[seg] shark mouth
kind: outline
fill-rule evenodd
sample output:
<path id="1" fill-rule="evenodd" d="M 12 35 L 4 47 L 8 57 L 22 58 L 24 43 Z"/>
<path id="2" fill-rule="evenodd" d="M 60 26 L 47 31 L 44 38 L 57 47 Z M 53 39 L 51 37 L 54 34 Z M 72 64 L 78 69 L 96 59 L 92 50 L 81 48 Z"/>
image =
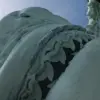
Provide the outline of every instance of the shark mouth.
<path id="1" fill-rule="evenodd" d="M 44 100 L 46 97 L 48 93 L 52 87 L 58 79 L 60 76 L 65 70 L 68 66 L 70 62 L 77 53 L 83 48 L 86 43 L 95 38 L 93 36 L 83 28 L 82 28 L 78 26 L 67 25 L 62 27 L 57 27 L 56 29 L 52 30 L 52 32 L 45 37 L 40 41 L 39 48 L 31 60 L 30 64 L 31 66 L 31 68 L 29 68 L 26 74 L 24 79 L 23 80 L 22 85 L 21 85 L 17 95 L 17 99 L 15 100 Z"/>
<path id="2" fill-rule="evenodd" d="M 58 53 L 60 54 L 58 59 L 57 57 L 57 60 L 48 62 L 47 61 L 48 66 L 45 70 L 40 77 L 38 77 L 39 82 L 38 83 L 42 92 L 42 99 L 40 100 L 44 100 L 46 97 L 49 91 L 53 86 L 58 79 L 68 66 L 70 62 L 73 58 L 80 50 L 81 49 L 82 49 L 80 45 L 81 45 L 79 41 L 75 40 L 73 40 L 73 44 L 75 45 L 75 50 L 70 49 L 72 48 L 68 48 L 64 47 L 60 49 L 62 50 Z M 84 46 L 86 43 L 86 41 L 82 40 L 82 45 Z"/>

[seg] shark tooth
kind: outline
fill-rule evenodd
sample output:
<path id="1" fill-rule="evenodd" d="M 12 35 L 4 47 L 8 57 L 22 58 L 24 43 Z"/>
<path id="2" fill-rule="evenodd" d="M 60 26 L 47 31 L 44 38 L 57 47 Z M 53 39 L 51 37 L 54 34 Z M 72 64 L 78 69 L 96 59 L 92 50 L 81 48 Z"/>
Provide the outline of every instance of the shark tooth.
<path id="1" fill-rule="evenodd" d="M 73 39 L 79 42 L 80 44 L 80 48 L 83 48 L 82 38 L 80 37 L 76 37 L 78 38 Z"/>
<path id="2" fill-rule="evenodd" d="M 46 62 L 44 66 L 45 68 L 43 73 L 39 76 L 37 80 L 40 81 L 41 81 L 48 77 L 49 80 L 52 81 L 54 76 L 54 73 L 52 65 L 48 62 Z"/>
<path id="3" fill-rule="evenodd" d="M 36 84 L 35 85 L 35 95 L 34 99 L 37 100 L 41 100 L 42 96 L 42 91 L 38 83 Z"/>
<path id="4" fill-rule="evenodd" d="M 75 48 L 75 45 L 73 41 L 74 40 L 70 40 L 68 41 L 64 41 L 63 46 L 63 47 L 72 49 L 74 52 Z"/>
<path id="5" fill-rule="evenodd" d="M 82 43 L 82 39 L 80 37 L 76 37 L 75 40 L 81 43 Z"/>
<path id="6" fill-rule="evenodd" d="M 60 62 L 64 64 L 65 64 L 66 59 L 66 55 L 63 49 L 61 48 L 59 53 L 60 55 L 59 54 L 60 58 Z"/>
<path id="7" fill-rule="evenodd" d="M 50 51 L 54 45 L 55 43 L 55 39 L 51 39 L 53 40 L 50 40 L 46 46 L 46 51 Z"/>
<path id="8" fill-rule="evenodd" d="M 46 66 L 47 68 L 46 63 L 44 63 L 43 69 L 41 73 L 41 74 L 38 75 L 37 79 L 38 81 L 42 81 L 47 77 L 46 73 L 47 75 L 46 70 Z"/>
<path id="9" fill-rule="evenodd" d="M 38 76 L 37 80 L 39 81 L 43 81 L 47 76 L 45 72 L 44 72 L 39 76 Z"/>
<path id="10" fill-rule="evenodd" d="M 61 47 L 59 43 L 56 42 L 52 50 L 48 53 L 47 53 L 45 57 L 44 56 L 45 60 L 53 61 L 50 59 L 59 52 L 59 48 Z M 55 60 L 56 60 L 56 59 L 55 58 Z"/>
<path id="11" fill-rule="evenodd" d="M 59 51 L 56 55 L 55 55 L 50 58 L 52 59 L 49 59 L 53 62 L 57 62 L 59 61 L 64 64 L 65 64 L 66 59 L 66 55 L 63 49 L 61 47 Z"/>
<path id="12" fill-rule="evenodd" d="M 47 76 L 50 81 L 52 81 L 54 76 L 54 71 L 52 66 L 48 61 L 46 64 L 47 68 L 46 69 Z"/>

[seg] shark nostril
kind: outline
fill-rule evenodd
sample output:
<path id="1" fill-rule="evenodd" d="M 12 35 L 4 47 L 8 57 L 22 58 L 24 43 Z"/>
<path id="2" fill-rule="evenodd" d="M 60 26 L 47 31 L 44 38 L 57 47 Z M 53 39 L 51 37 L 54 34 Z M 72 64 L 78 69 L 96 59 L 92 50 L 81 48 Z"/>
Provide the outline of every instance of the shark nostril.
<path id="1" fill-rule="evenodd" d="M 25 13 L 22 13 L 21 12 L 20 17 L 29 18 L 31 16 Z"/>

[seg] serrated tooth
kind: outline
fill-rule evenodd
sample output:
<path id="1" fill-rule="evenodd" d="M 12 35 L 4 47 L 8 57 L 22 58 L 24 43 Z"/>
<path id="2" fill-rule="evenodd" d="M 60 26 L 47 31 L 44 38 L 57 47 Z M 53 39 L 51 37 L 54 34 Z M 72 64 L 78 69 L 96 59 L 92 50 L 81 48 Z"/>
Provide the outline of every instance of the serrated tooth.
<path id="1" fill-rule="evenodd" d="M 52 56 L 51 58 L 50 56 L 50 61 L 54 62 L 58 62 L 59 60 L 58 61 L 57 56 Z"/>
<path id="2" fill-rule="evenodd" d="M 55 62 L 59 61 L 64 64 L 65 64 L 66 59 L 66 55 L 63 49 L 61 47 L 59 51 L 56 55 L 55 55 L 51 57 L 51 61 Z"/>
<path id="3" fill-rule="evenodd" d="M 52 47 L 55 49 L 53 50 L 46 55 L 51 56 L 52 56 L 56 54 L 61 46 L 60 45 L 59 43 L 56 43 L 55 47 Z"/>
<path id="4" fill-rule="evenodd" d="M 58 62 L 59 60 L 58 56 L 59 58 L 58 54 L 59 56 L 59 52 L 57 52 L 57 53 L 50 57 L 50 61 L 54 62 Z"/>
<path id="5" fill-rule="evenodd" d="M 62 49 L 60 44 L 58 43 L 57 44 L 56 42 L 55 49 L 47 54 L 45 58 L 46 59 L 51 58 L 49 60 L 53 62 L 56 62 L 61 61 L 61 63 L 65 64 L 66 56 L 66 55 L 63 49 Z"/>
<path id="6" fill-rule="evenodd" d="M 60 52 L 58 53 L 61 55 L 59 55 L 61 63 L 65 64 L 66 59 L 66 55 L 63 49 L 61 48 Z"/>
<path id="7" fill-rule="evenodd" d="M 79 37 L 78 36 L 75 40 L 81 43 L 82 43 L 82 39 Z"/>
<path id="8" fill-rule="evenodd" d="M 47 76 L 46 69 L 46 66 L 47 68 L 46 63 L 44 63 L 42 68 L 43 68 L 42 72 L 39 76 L 38 74 L 37 80 L 39 81 L 43 81 Z"/>
<path id="9" fill-rule="evenodd" d="M 63 43 L 63 47 L 72 49 L 74 52 L 75 48 L 75 45 L 73 41 L 74 40 L 71 40 L 67 41 Z"/>
<path id="10" fill-rule="evenodd" d="M 44 66 L 45 68 L 43 72 L 40 76 L 38 76 L 37 80 L 40 81 L 41 81 L 48 77 L 49 80 L 52 81 L 54 76 L 54 73 L 52 65 L 48 62 L 46 62 Z"/>
<path id="11" fill-rule="evenodd" d="M 46 47 L 46 51 L 51 50 L 51 49 L 54 45 L 55 42 L 54 41 L 56 40 L 52 39 L 52 41 L 50 41 Z"/>
<path id="12" fill-rule="evenodd" d="M 50 81 L 52 81 L 54 76 L 54 72 L 53 67 L 49 62 L 46 62 L 46 67 L 47 65 L 46 70 L 47 76 Z"/>
<path id="13" fill-rule="evenodd" d="M 51 50 L 45 57 L 44 56 L 45 60 L 47 60 L 51 61 L 56 62 L 56 59 L 53 57 L 59 52 L 60 44 L 58 43 L 57 42 L 53 50 L 52 48 L 52 52 Z M 57 61 L 58 61 L 58 60 L 57 59 Z"/>
<path id="14" fill-rule="evenodd" d="M 37 80 L 39 81 L 43 81 L 47 76 L 46 74 L 48 73 L 45 73 L 45 71 L 39 76 L 38 76 Z"/>
<path id="15" fill-rule="evenodd" d="M 38 83 L 36 84 L 35 85 L 35 91 L 34 95 L 35 93 L 35 98 L 33 99 L 37 100 L 41 100 L 42 96 L 42 91 Z"/>

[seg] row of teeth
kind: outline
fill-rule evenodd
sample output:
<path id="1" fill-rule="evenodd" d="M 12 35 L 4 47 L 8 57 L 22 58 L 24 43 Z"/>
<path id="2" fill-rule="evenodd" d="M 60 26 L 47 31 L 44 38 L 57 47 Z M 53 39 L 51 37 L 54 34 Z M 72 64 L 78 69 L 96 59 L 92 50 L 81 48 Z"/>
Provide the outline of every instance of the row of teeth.
<path id="1" fill-rule="evenodd" d="M 59 43 L 57 43 L 54 50 L 50 52 L 45 56 L 43 57 L 42 55 L 43 58 L 41 59 L 45 61 L 43 68 L 44 68 L 46 69 L 42 70 L 43 73 L 39 75 L 38 79 L 37 77 L 38 81 L 41 81 L 48 77 L 49 80 L 52 81 L 54 76 L 53 66 L 52 66 L 50 62 L 58 62 L 59 61 L 63 64 L 65 64 L 66 58 L 67 60 L 65 52 Z M 68 48 L 70 48 L 73 50 L 75 47 L 74 42 L 73 42 L 70 44 L 67 43 L 68 47 L 66 45 L 66 43 L 63 44 L 65 45 L 61 45 L 66 48 L 67 47 Z M 73 44 L 72 48 L 71 48 L 71 44 Z"/>
<path id="2" fill-rule="evenodd" d="M 39 56 L 33 66 L 29 73 L 30 79 L 30 81 L 32 77 L 33 79 L 32 74 L 34 73 L 36 73 L 36 80 L 38 82 L 44 80 L 46 78 L 47 78 L 51 81 L 52 81 L 54 76 L 54 72 L 53 67 L 50 62 L 56 62 L 60 61 L 61 63 L 65 64 L 65 62 L 67 58 L 65 53 L 63 49 L 63 47 L 65 48 L 69 48 L 73 51 L 74 51 L 76 47 L 75 46 L 74 41 L 73 43 L 73 39 L 79 42 L 80 42 L 81 49 L 83 47 L 82 40 L 86 41 L 87 43 L 88 41 L 89 40 L 85 38 L 88 38 L 86 34 L 86 36 L 81 36 L 83 37 L 80 36 L 75 38 L 75 36 L 72 37 L 71 35 L 71 38 L 69 34 L 69 38 L 67 34 L 67 38 L 63 35 L 65 34 L 60 34 L 63 36 L 55 36 L 52 40 L 51 39 L 45 47 L 43 51 L 39 54 Z M 47 86 L 51 88 L 53 85 L 51 84 Z M 29 83 L 27 84 L 31 86 L 32 84 L 33 83 Z M 38 72 L 37 73 L 36 72 L 38 69 Z M 19 92 L 21 93 L 21 92 L 23 89 Z M 83 35 L 85 35 L 84 32 Z M 30 87 L 29 90 L 31 90 Z M 40 92 L 40 89 L 39 90 Z"/>
<path id="3" fill-rule="evenodd" d="M 51 45 L 47 45 L 43 52 L 41 53 L 40 58 L 41 56 L 41 61 L 43 65 L 42 69 L 43 67 L 42 73 L 43 71 L 43 73 L 39 75 L 38 79 L 37 77 L 38 81 L 41 81 L 48 77 L 48 78 L 51 82 L 53 79 L 54 74 L 53 69 L 53 68 L 50 62 L 58 62 L 59 61 L 63 64 L 65 64 L 65 62 L 67 58 L 64 49 L 63 51 L 63 46 L 65 48 L 69 48 L 73 51 L 74 51 L 76 47 L 75 46 L 74 41 L 73 43 L 73 39 L 70 39 L 67 40 L 67 41 L 63 39 L 63 41 L 57 41 L 56 36 L 54 40 L 53 38 L 53 41 L 49 41 L 51 42 L 47 43 Z M 74 40 L 78 41 L 79 43 L 80 41 L 80 48 L 83 48 L 84 45 L 82 44 L 82 40 L 85 40 L 83 41 L 88 42 L 88 38 L 87 40 L 86 37 L 83 37 L 83 39 L 78 37 L 79 38 L 75 38 Z M 49 52 L 45 55 L 45 53 L 49 48 Z M 77 53 L 73 54 L 74 55 Z"/>
<path id="4" fill-rule="evenodd" d="M 88 40 L 88 39 L 92 38 L 91 36 L 81 32 L 81 33 L 77 31 L 75 35 L 75 32 L 73 35 L 72 32 L 66 33 L 62 33 L 61 35 L 57 36 L 55 36 L 52 40 L 51 39 L 39 55 L 39 58 L 38 56 L 36 62 L 31 66 L 33 66 L 29 73 L 30 73 L 31 76 L 33 72 L 34 73 L 37 71 L 38 74 L 42 74 L 40 73 L 45 72 L 45 68 L 47 68 L 46 64 L 44 63 L 49 62 L 57 62 L 59 61 L 63 64 L 65 64 L 65 62 L 67 58 L 65 53 L 63 49 L 63 47 L 65 48 L 69 48 L 73 51 L 74 51 L 76 47 L 75 46 L 74 42 L 72 41 L 74 40 L 78 41 L 80 44 L 80 48 L 83 48 L 84 45 L 82 44 L 82 40 L 86 41 L 87 44 Z M 53 65 L 48 64 L 51 66 Z M 76 54 L 75 52 L 74 56 Z M 41 79 L 42 81 L 41 77 L 39 80 Z"/>
<path id="5" fill-rule="evenodd" d="M 42 81 L 47 78 L 51 81 L 53 81 L 54 73 L 53 67 L 50 62 L 50 61 L 55 62 L 59 61 L 63 63 L 64 64 L 65 64 L 66 56 L 64 51 L 62 47 L 61 49 L 61 46 L 58 42 L 55 46 L 54 50 L 49 52 L 46 56 L 43 56 L 46 58 L 44 59 L 45 58 L 41 59 L 43 58 L 40 59 L 41 56 L 39 57 L 38 58 L 35 63 L 34 66 L 35 68 L 38 68 L 36 67 L 35 66 L 39 66 L 39 62 L 43 61 L 42 62 L 42 65 L 44 69 L 42 69 L 42 73 L 39 75 L 38 76 L 36 79 L 38 82 L 41 81 Z M 38 83 L 35 83 L 35 84 L 37 88 L 37 93 L 34 94 L 38 94 L 39 92 L 39 95 L 38 96 L 34 95 L 36 97 L 33 97 L 37 100 L 41 100 L 42 96 L 42 91 Z M 55 83 L 55 81 L 53 82 L 46 87 L 51 88 Z M 26 92 L 23 94 L 22 90 L 20 94 L 22 98 L 23 97 L 24 98 L 26 94 Z M 35 73 L 35 70 L 30 70 L 33 71 L 29 73 Z M 31 84 L 27 84 L 30 85 L 30 88 L 32 84 L 30 83 Z M 44 54 L 45 52 L 42 54 L 40 55 L 45 55 Z M 47 61 L 44 63 L 43 60 Z M 32 78 L 33 80 L 33 76 L 31 76 Z"/>
<path id="6" fill-rule="evenodd" d="M 44 57 L 45 62 L 47 59 L 47 61 L 44 65 L 45 70 L 44 70 L 42 74 L 38 75 L 40 76 L 38 77 L 37 78 L 38 81 L 42 81 L 47 78 L 52 82 L 48 85 L 47 86 L 48 88 L 52 88 L 54 85 L 56 81 L 55 79 L 53 82 L 54 72 L 53 67 L 50 62 L 58 62 L 59 61 L 63 64 L 65 64 L 65 62 L 67 58 L 64 49 L 63 51 L 63 47 L 68 48 L 70 48 L 73 52 L 75 49 L 76 48 L 74 43 L 72 39 L 69 39 L 69 41 L 65 41 L 58 43 L 60 42 L 56 43 L 54 50 L 50 52 L 46 55 L 42 56 L 43 57 Z M 80 43 L 80 48 L 83 48 L 82 39 L 80 38 L 75 39 Z M 88 42 L 88 38 L 87 40 L 84 36 L 83 39 L 85 42 Z M 42 96 L 42 92 L 41 90 L 41 94 Z M 53 44 L 52 42 L 51 44 Z M 42 59 L 43 61 L 43 58 Z"/>

